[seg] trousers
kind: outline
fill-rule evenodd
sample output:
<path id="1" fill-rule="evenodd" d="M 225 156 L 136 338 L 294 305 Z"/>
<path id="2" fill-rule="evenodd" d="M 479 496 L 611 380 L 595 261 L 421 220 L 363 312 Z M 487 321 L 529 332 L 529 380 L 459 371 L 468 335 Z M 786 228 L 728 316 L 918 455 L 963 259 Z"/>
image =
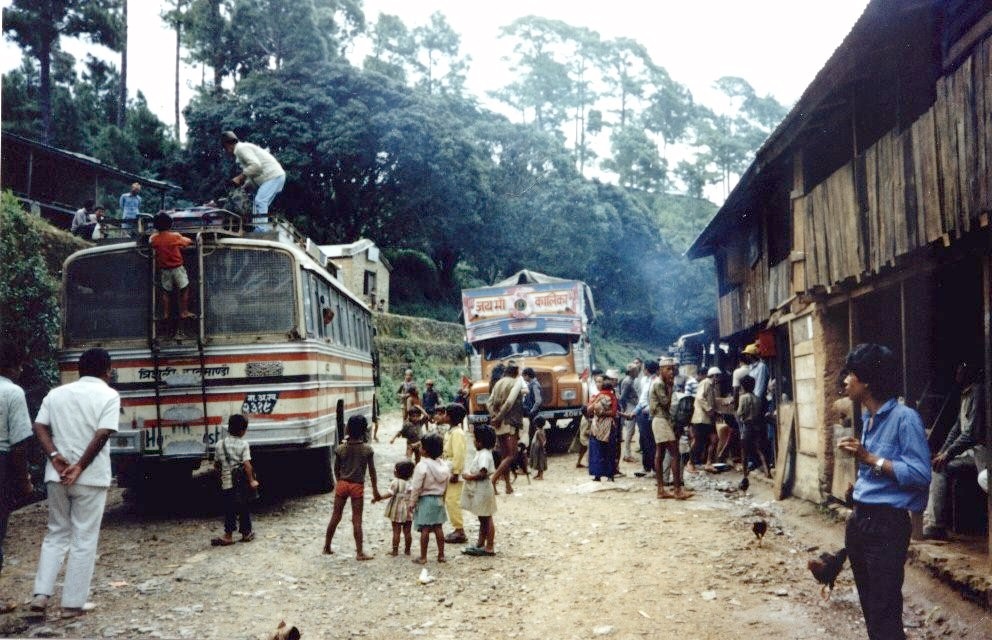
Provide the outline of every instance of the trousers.
<path id="1" fill-rule="evenodd" d="M 461 506 L 461 497 L 465 481 L 461 480 L 456 483 L 449 482 L 445 491 L 444 498 L 444 502 L 448 517 L 452 525 L 456 529 L 464 529 L 464 521 Z"/>
<path id="2" fill-rule="evenodd" d="M 651 472 L 654 466 L 655 450 L 655 440 L 652 429 L 651 421 L 651 417 L 648 411 L 644 410 L 636 414 L 636 421 L 638 429 L 639 439 L 639 443 L 641 451 L 641 459 L 643 470 L 647 473 Z"/>
<path id="3" fill-rule="evenodd" d="M 959 456 L 949 460 L 943 471 L 933 471 L 931 479 L 928 504 L 925 516 L 926 524 L 941 529 L 946 529 L 949 525 L 947 505 L 948 484 L 950 479 L 962 472 L 976 467 L 974 457 L 970 456 Z"/>
<path id="4" fill-rule="evenodd" d="M 902 621 L 904 567 L 912 528 L 908 511 L 880 505 L 867 505 L 856 503 L 852 517 L 847 522 L 845 540 L 847 550 L 870 640 L 905 640 Z"/>
<path id="5" fill-rule="evenodd" d="M 282 190 L 285 184 L 285 175 L 263 182 L 258 188 L 253 203 L 254 223 L 266 223 L 269 207 L 275 198 Z"/>
<path id="6" fill-rule="evenodd" d="M 47 492 L 48 516 L 47 531 L 43 540 L 33 593 L 49 596 L 53 595 L 57 576 L 65 562 L 65 572 L 62 597 L 62 608 L 80 608 L 85 604 L 89 594 L 94 568 L 96 552 L 107 493 L 107 488 L 75 484 L 67 487 L 57 482 L 47 482 Z"/>

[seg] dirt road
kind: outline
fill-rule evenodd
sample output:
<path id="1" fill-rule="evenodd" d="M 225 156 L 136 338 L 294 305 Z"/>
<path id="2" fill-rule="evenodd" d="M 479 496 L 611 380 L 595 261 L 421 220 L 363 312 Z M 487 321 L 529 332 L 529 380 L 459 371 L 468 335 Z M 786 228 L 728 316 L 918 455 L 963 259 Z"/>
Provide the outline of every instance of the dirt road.
<path id="1" fill-rule="evenodd" d="M 262 505 L 255 517 L 256 542 L 212 549 L 208 540 L 220 530 L 220 519 L 192 499 L 179 514 L 149 516 L 122 501 L 119 489 L 110 492 L 91 597 L 97 609 L 71 625 L 55 619 L 30 620 L 23 611 L 0 616 L 0 636 L 53 637 L 261 639 L 283 619 L 300 627 L 305 638 L 595 638 L 803 638 L 860 639 L 866 637 L 849 569 L 843 571 L 832 599 L 824 603 L 804 564 L 815 551 L 842 547 L 842 527 L 800 501 L 771 502 L 768 487 L 756 481 L 747 495 L 729 489 L 738 482 L 734 474 L 692 480 L 698 494 L 688 502 L 655 500 L 653 481 L 631 477 L 635 465 L 623 465 L 629 475 L 613 483 L 593 483 L 569 456 L 553 458 L 544 482 L 518 480 L 513 496 L 498 496 L 496 558 L 468 558 L 450 544 L 447 565 L 428 562 L 431 584 L 418 584 L 419 566 L 387 555 L 390 532 L 381 504 L 365 504 L 366 550 L 377 556 L 370 562 L 357 563 L 347 514 L 336 537 L 333 557 L 320 554 L 331 501 L 328 495 L 297 496 Z M 912 569 L 907 578 L 906 620 L 911 638 L 992 638 L 992 622 L 978 610 Z M 1 592 L 24 601 L 29 597 L 45 521 L 43 502 L 12 515 Z M 375 446 L 380 481 L 384 487 L 403 448 L 384 443 L 396 428 L 389 420 Z M 771 526 L 760 548 L 751 532 L 751 522 L 762 514 Z M 477 523 L 466 520 L 471 536 Z"/>

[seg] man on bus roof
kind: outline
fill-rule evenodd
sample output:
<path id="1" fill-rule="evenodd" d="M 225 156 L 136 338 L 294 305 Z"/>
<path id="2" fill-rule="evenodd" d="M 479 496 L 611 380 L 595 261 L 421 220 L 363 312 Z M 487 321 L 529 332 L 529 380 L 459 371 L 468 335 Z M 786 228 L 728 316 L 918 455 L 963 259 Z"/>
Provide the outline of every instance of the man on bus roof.
<path id="1" fill-rule="evenodd" d="M 257 225 L 267 223 L 269 207 L 274 199 L 283 189 L 285 182 L 285 171 L 273 155 L 267 150 L 254 144 L 240 141 L 233 131 L 224 131 L 221 135 L 221 142 L 226 152 L 234 156 L 243 171 L 230 181 L 240 187 L 249 181 L 257 188 L 253 205 L 253 223 Z"/>

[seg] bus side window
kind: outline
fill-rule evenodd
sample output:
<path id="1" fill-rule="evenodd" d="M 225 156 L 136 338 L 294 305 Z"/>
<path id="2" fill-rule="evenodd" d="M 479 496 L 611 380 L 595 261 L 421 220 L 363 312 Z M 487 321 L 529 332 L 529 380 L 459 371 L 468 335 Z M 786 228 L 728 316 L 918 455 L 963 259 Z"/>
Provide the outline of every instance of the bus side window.
<path id="1" fill-rule="evenodd" d="M 330 289 L 326 282 L 322 280 L 318 280 L 318 284 L 320 292 L 320 306 L 322 317 L 319 323 L 320 327 L 320 334 L 322 338 L 330 340 L 333 339 L 330 325 L 323 322 L 323 308 L 329 308 L 331 304 L 330 299 Z"/>
<path id="2" fill-rule="evenodd" d="M 311 291 L 312 287 L 312 280 L 313 276 L 306 271 L 302 271 L 302 276 L 301 280 L 302 286 L 302 294 L 304 302 L 304 314 L 306 334 L 307 339 L 315 337 L 315 325 L 316 311 L 314 307 L 312 295 Z"/>

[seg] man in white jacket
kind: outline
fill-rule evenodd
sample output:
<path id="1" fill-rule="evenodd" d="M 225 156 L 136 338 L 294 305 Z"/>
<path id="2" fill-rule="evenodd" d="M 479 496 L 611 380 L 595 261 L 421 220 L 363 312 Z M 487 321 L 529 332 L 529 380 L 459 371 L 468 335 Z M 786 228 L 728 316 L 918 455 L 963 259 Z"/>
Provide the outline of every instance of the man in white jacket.
<path id="1" fill-rule="evenodd" d="M 253 223 L 257 225 L 267 223 L 269 206 L 285 185 L 285 171 L 277 160 L 269 151 L 251 143 L 240 141 L 233 131 L 226 131 L 221 134 L 221 142 L 226 152 L 234 156 L 243 171 L 230 181 L 239 187 L 249 180 L 257 189 L 253 205 Z"/>

